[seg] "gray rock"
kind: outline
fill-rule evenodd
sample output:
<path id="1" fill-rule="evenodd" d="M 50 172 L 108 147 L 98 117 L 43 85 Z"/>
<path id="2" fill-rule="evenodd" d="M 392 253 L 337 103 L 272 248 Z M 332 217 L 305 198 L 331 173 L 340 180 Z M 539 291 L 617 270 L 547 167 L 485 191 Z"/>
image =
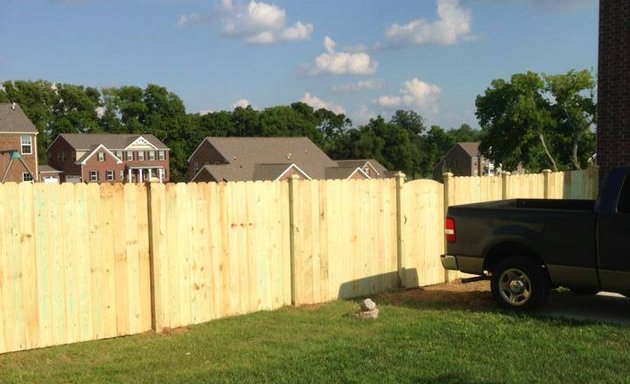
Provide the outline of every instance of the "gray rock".
<path id="1" fill-rule="evenodd" d="M 376 309 L 376 303 L 371 300 L 371 299 L 368 298 L 364 300 L 361 303 L 360 308 L 361 306 L 361 311 L 370 311 L 374 309 Z"/>
<path id="2" fill-rule="evenodd" d="M 360 311 L 355 314 L 355 317 L 360 320 L 371 319 L 375 319 L 377 318 L 379 313 L 379 309 L 378 308 L 374 308 L 374 309 L 367 311 Z"/>

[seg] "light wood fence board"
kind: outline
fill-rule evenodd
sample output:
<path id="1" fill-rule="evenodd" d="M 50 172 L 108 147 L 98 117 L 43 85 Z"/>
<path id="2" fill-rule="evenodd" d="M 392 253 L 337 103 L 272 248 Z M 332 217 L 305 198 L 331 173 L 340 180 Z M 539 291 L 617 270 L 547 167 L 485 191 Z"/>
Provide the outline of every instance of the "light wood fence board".
<path id="1" fill-rule="evenodd" d="M 6 340 L 6 334 L 8 330 L 6 325 L 5 313 L 10 310 L 8 303 L 9 299 L 9 291 L 7 287 L 5 287 L 7 280 L 6 251 L 10 242 L 8 235 L 7 226 L 5 220 L 9 215 L 9 210 L 8 206 L 9 200 L 5 194 L 6 189 L 4 186 L 0 186 L 0 352 L 9 350 Z"/>
<path id="2" fill-rule="evenodd" d="M 439 183 L 427 180 L 416 180 L 404 184 L 402 194 L 404 216 L 402 220 L 403 228 L 403 268 L 405 272 L 403 283 L 405 287 L 424 286 L 443 282 L 445 273 L 438 256 L 444 252 L 443 233 L 444 224 L 443 201 L 443 186 Z"/>

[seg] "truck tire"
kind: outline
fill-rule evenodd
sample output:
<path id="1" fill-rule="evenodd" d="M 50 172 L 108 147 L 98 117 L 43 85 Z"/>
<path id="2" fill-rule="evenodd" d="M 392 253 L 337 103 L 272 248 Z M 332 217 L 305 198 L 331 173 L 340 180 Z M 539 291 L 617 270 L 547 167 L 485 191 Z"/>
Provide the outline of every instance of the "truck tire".
<path id="1" fill-rule="evenodd" d="M 546 302 L 549 292 L 549 283 L 547 275 L 545 271 L 540 264 L 529 258 L 521 256 L 511 256 L 500 262 L 492 272 L 491 285 L 491 289 L 494 299 L 501 308 L 517 311 L 526 311 L 535 309 L 541 307 Z"/>

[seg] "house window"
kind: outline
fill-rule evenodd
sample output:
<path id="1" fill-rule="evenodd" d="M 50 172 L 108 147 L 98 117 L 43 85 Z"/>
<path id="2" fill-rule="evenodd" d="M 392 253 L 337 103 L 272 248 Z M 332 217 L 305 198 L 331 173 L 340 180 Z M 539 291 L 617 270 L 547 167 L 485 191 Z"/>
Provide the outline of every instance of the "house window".
<path id="1" fill-rule="evenodd" d="M 27 155 L 33 154 L 32 153 L 32 138 L 33 137 L 24 135 L 25 136 L 21 136 L 21 153 Z"/>
<path id="2" fill-rule="evenodd" d="M 72 159 L 72 161 L 76 161 L 76 154 L 77 153 L 73 152 L 71 157 Z"/>
<path id="3" fill-rule="evenodd" d="M 103 152 L 99 152 L 98 155 L 98 161 L 101 162 L 105 161 L 105 154 Z"/>
<path id="4" fill-rule="evenodd" d="M 91 181 L 98 181 L 98 171 L 94 170 L 89 172 L 90 180 Z"/>
<path id="5" fill-rule="evenodd" d="M 114 171 L 112 170 L 107 170 L 106 173 L 106 180 L 109 181 L 114 181 Z"/>
<path id="6" fill-rule="evenodd" d="M 150 151 L 148 152 L 149 160 L 155 160 L 155 151 Z"/>
<path id="7" fill-rule="evenodd" d="M 22 175 L 22 181 L 27 182 L 33 182 L 34 179 L 33 178 L 32 174 L 31 174 L 28 172 L 24 172 Z"/>
<path id="8" fill-rule="evenodd" d="M 127 150 L 126 155 L 127 160 L 133 160 L 133 153 L 132 151 L 128 151 Z"/>
<path id="9" fill-rule="evenodd" d="M 120 170 L 120 180 L 123 180 L 124 182 L 124 170 Z"/>
<path id="10" fill-rule="evenodd" d="M 199 169 L 199 164 L 198 162 L 194 162 L 193 172 L 195 176 L 198 173 Z"/>
<path id="11" fill-rule="evenodd" d="M 122 151 L 116 151 L 115 153 L 116 157 L 120 160 L 124 160 L 123 159 Z"/>
<path id="12" fill-rule="evenodd" d="M 158 152 L 158 159 L 160 160 L 164 160 L 165 158 L 165 151 L 162 151 L 162 150 Z"/>
<path id="13" fill-rule="evenodd" d="M 63 150 L 61 153 L 61 160 L 62 162 L 65 161 L 65 153 Z"/>
<path id="14" fill-rule="evenodd" d="M 137 152 L 137 158 L 139 161 L 143 161 L 145 156 L 144 155 L 144 151 L 141 151 Z"/>

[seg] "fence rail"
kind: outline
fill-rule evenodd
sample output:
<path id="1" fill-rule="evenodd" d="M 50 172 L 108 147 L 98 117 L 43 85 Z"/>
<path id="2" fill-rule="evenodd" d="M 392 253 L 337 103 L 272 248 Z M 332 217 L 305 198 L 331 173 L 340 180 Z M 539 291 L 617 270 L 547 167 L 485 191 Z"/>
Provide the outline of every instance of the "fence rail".
<path id="1" fill-rule="evenodd" d="M 166 184 L 0 184 L 0 353 L 172 328 L 243 313 L 373 294 L 402 286 L 413 287 L 443 282 L 458 275 L 445 273 L 438 259 L 444 248 L 443 233 L 444 210 L 448 205 L 515 197 L 592 198 L 597 190 L 597 170 L 564 173 L 476 178 L 445 177 L 444 184 L 426 180 L 404 181 L 403 175 L 393 179 L 361 181 L 312 181 Z"/>

